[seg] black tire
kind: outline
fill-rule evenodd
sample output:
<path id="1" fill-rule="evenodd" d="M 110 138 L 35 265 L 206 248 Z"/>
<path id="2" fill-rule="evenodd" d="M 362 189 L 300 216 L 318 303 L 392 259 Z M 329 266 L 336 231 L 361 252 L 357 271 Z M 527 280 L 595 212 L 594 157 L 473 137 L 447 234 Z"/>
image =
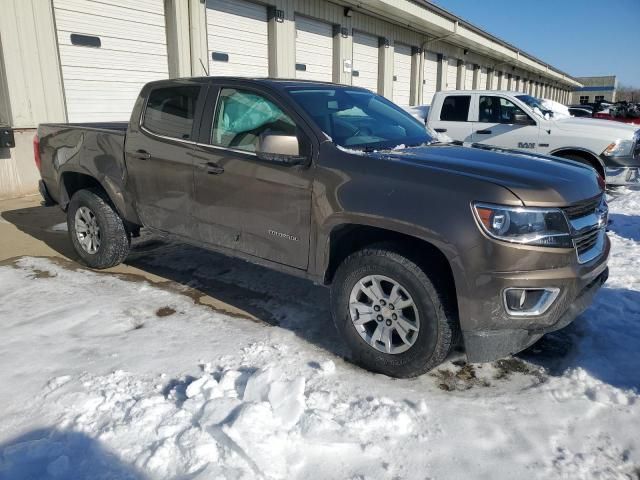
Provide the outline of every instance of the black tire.
<path id="1" fill-rule="evenodd" d="M 383 245 L 375 245 L 361 250 L 349 256 L 338 268 L 331 287 L 331 303 L 333 318 L 337 329 L 349 348 L 353 362 L 369 370 L 394 377 L 405 378 L 418 376 L 441 364 L 449 355 L 458 332 L 457 319 L 446 307 L 445 297 L 433 286 L 437 278 L 430 278 L 430 274 L 426 272 L 408 256 L 395 251 L 393 246 Z M 369 275 L 383 275 L 399 283 L 414 300 L 420 319 L 420 327 L 414 344 L 405 352 L 394 354 L 380 352 L 369 344 L 358 332 L 351 319 L 349 308 L 349 301 L 352 290 L 357 282 Z"/>
<path id="2" fill-rule="evenodd" d="M 110 202 L 106 195 L 99 189 L 84 189 L 76 192 L 72 197 L 67 210 L 67 221 L 69 236 L 76 252 L 87 266 L 97 269 L 106 269 L 122 263 L 128 255 L 130 246 L 130 236 L 126 229 L 123 221 Z M 100 231 L 100 244 L 95 253 L 90 253 L 82 247 L 76 233 L 76 211 L 82 207 L 86 207 L 94 214 Z"/>

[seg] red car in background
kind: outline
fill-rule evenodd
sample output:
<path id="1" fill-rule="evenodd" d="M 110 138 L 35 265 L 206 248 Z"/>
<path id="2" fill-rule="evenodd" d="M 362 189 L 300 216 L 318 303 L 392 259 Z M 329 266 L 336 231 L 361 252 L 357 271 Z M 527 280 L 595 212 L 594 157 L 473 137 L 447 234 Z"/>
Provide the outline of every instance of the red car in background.
<path id="1" fill-rule="evenodd" d="M 604 110 L 593 113 L 593 118 L 611 120 L 636 125 L 640 125 L 640 105 L 622 102 L 620 103 L 614 104 Z"/>

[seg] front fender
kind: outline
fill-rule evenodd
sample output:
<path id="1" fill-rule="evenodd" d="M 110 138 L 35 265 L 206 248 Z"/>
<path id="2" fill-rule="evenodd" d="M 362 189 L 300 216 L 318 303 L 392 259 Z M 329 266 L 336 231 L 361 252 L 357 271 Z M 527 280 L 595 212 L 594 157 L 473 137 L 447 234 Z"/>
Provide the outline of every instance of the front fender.
<path id="1" fill-rule="evenodd" d="M 426 228 L 398 220 L 370 215 L 343 212 L 330 217 L 318 230 L 316 263 L 317 275 L 323 277 L 330 267 L 331 247 L 331 235 L 336 229 L 346 226 L 360 226 L 371 227 L 405 235 L 429 244 L 443 255 L 448 263 L 452 273 L 456 292 L 459 316 L 462 323 L 467 316 L 467 305 L 464 299 L 468 298 L 469 287 L 463 264 L 455 245 L 447 241 L 441 235 Z"/>

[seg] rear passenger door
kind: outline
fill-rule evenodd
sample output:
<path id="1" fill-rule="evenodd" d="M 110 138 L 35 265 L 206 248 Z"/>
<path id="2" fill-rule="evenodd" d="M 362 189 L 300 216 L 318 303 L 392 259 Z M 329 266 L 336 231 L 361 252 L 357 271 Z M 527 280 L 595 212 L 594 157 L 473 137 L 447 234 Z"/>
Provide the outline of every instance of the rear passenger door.
<path id="1" fill-rule="evenodd" d="M 192 152 L 197 132 L 197 119 L 203 106 L 206 93 L 206 85 L 192 80 L 181 80 L 152 87 L 147 96 L 140 121 L 130 124 L 125 145 L 125 157 L 129 183 L 135 196 L 136 209 L 139 216 L 145 226 L 184 236 L 190 236 L 190 216 L 193 204 L 193 161 Z"/>
<path id="2" fill-rule="evenodd" d="M 436 132 L 444 133 L 452 139 L 457 141 L 468 142 L 472 142 L 472 124 L 470 120 L 471 108 L 471 95 L 452 94 L 444 96 L 438 117 L 429 123 L 434 128 Z"/>
<path id="3" fill-rule="evenodd" d="M 289 166 L 261 160 L 255 154 L 260 134 L 267 132 L 298 136 L 302 154 L 311 158 L 311 137 L 300 124 L 301 120 L 276 98 L 269 93 L 251 86 L 239 87 L 222 84 L 213 88 L 205 110 L 214 113 L 204 122 L 199 144 L 196 148 L 194 176 L 196 204 L 193 213 L 195 225 L 201 241 L 304 270 L 308 264 L 310 230 L 312 169 L 307 166 Z"/>
<path id="4" fill-rule="evenodd" d="M 478 112 L 477 121 L 473 123 L 473 142 L 506 148 L 535 151 L 538 147 L 538 139 L 539 129 L 534 119 L 510 100 L 504 97 L 496 95 L 478 95 Z M 528 124 L 522 124 L 516 123 L 516 117 L 528 119 Z"/>

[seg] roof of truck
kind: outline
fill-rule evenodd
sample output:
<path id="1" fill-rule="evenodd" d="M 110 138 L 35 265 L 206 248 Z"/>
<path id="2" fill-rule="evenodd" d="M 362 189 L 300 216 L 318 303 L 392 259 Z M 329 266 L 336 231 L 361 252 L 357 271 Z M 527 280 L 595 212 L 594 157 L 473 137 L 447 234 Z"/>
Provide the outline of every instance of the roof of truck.
<path id="1" fill-rule="evenodd" d="M 332 82 L 312 80 L 268 77 L 248 77 L 226 76 L 202 76 L 198 77 L 186 77 L 182 79 L 195 79 L 229 81 L 252 82 L 264 83 L 281 84 L 289 86 L 327 85 L 335 86 L 350 87 L 348 85 Z"/>

